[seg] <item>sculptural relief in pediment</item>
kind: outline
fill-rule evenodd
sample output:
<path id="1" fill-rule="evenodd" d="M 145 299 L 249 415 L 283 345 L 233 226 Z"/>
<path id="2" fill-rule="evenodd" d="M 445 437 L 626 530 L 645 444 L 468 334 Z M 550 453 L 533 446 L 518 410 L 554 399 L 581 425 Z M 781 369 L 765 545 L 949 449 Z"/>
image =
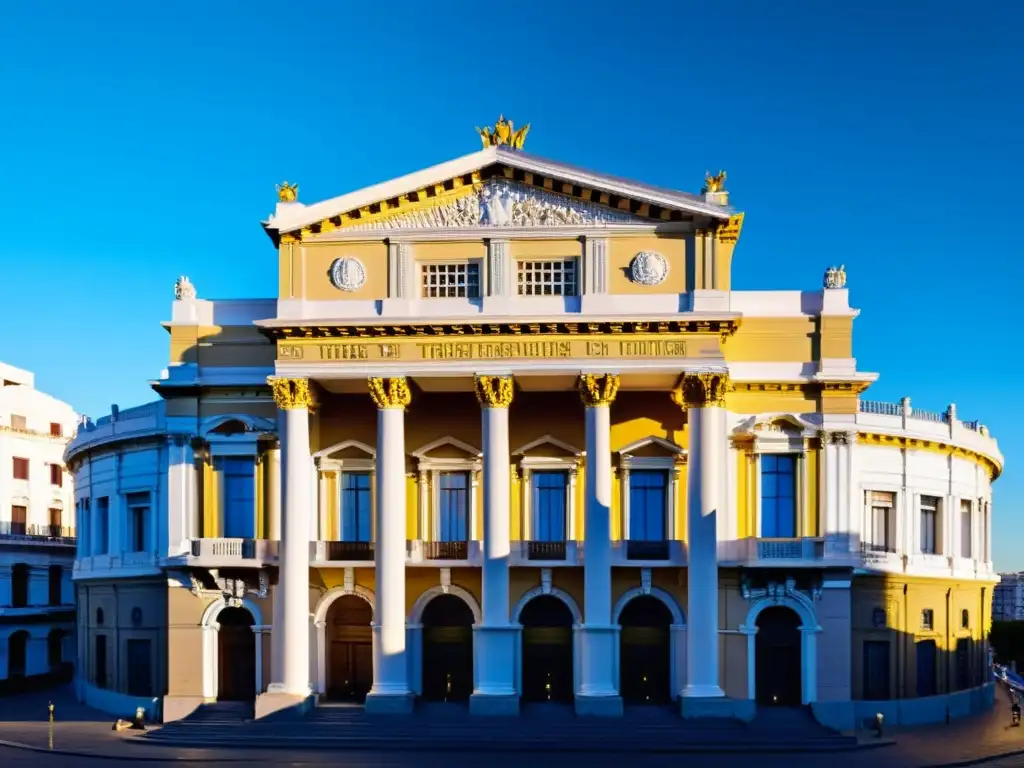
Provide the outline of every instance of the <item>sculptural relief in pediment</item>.
<path id="1" fill-rule="evenodd" d="M 354 230 L 495 227 L 599 226 L 610 224 L 628 224 L 649 223 L 646 219 L 596 203 L 574 199 L 503 179 L 492 179 L 474 187 L 469 194 L 441 203 L 436 206 L 402 213 L 363 224 L 346 227 L 346 232 Z"/>

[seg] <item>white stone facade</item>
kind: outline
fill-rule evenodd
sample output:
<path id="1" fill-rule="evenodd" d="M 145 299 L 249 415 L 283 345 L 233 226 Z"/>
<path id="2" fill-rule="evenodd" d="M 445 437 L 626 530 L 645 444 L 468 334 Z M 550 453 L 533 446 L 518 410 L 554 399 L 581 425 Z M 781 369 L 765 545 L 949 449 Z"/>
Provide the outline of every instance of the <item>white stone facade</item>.
<path id="1" fill-rule="evenodd" d="M 75 524 L 73 478 L 64 467 L 63 453 L 77 426 L 77 416 L 70 406 L 36 389 L 32 373 L 0 362 L 0 690 L 19 690 L 33 678 L 67 679 L 75 656 L 72 568 L 74 561 Z"/>

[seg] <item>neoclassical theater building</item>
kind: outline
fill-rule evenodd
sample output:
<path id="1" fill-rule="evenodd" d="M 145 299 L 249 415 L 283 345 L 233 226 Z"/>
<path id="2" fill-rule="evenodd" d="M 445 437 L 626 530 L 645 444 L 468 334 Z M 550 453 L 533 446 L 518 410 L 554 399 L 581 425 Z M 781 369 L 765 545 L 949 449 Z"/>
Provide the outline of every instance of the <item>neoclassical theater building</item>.
<path id="1" fill-rule="evenodd" d="M 259 717 L 281 709 L 347 698 L 378 712 L 407 712 L 422 700 L 467 707 L 472 713 L 512 713 L 531 702 L 561 701 L 583 714 L 614 716 L 633 705 L 674 705 L 685 716 L 751 717 L 761 706 L 809 706 L 823 723 L 842 729 L 881 710 L 890 722 L 921 722 L 978 710 L 989 698 L 986 636 L 995 577 L 990 558 L 991 485 L 1002 469 L 1002 455 L 987 428 L 956 413 L 867 399 L 878 374 L 859 370 L 853 348 L 854 319 L 843 268 L 830 268 L 818 290 L 737 291 L 730 282 L 744 215 L 730 207 L 724 174 L 708 176 L 699 195 L 662 189 L 548 160 L 523 151 L 526 131 L 503 120 L 481 132 L 482 150 L 319 203 L 301 202 L 295 185 L 280 185 L 276 210 L 262 223 L 276 254 L 276 298 L 202 300 L 189 280 L 179 279 L 169 321 L 170 359 L 152 403 L 85 423 L 66 452 L 75 480 L 79 551 L 76 567 L 80 695 L 98 707 L 173 720 L 216 702 L 241 701 Z"/>

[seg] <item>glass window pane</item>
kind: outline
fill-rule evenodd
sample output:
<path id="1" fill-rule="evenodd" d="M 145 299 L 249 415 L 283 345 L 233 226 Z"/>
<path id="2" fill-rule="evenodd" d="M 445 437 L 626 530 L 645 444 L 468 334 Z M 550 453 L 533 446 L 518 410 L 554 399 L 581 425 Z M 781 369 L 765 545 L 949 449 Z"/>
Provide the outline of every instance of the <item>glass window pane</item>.
<path id="1" fill-rule="evenodd" d="M 650 541 L 660 541 L 665 540 L 667 508 L 667 472 L 660 470 L 632 470 L 629 477 L 629 494 L 630 502 L 628 535 L 631 540 Z"/>
<path id="2" fill-rule="evenodd" d="M 797 536 L 796 471 L 796 457 L 788 454 L 761 455 L 761 536 L 768 538 L 793 538 Z"/>

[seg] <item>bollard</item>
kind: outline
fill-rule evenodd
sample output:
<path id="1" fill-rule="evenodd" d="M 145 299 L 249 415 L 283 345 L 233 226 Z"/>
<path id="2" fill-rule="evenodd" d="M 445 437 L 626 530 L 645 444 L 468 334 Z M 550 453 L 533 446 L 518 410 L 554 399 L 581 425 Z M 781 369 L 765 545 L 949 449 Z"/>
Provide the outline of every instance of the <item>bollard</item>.
<path id="1" fill-rule="evenodd" d="M 51 702 L 48 703 L 48 744 L 49 750 L 53 750 L 54 741 L 53 737 L 54 733 L 54 704 Z"/>
<path id="2" fill-rule="evenodd" d="M 883 727 L 884 715 L 881 713 L 876 713 L 875 720 L 876 737 L 880 739 L 883 735 Z"/>

